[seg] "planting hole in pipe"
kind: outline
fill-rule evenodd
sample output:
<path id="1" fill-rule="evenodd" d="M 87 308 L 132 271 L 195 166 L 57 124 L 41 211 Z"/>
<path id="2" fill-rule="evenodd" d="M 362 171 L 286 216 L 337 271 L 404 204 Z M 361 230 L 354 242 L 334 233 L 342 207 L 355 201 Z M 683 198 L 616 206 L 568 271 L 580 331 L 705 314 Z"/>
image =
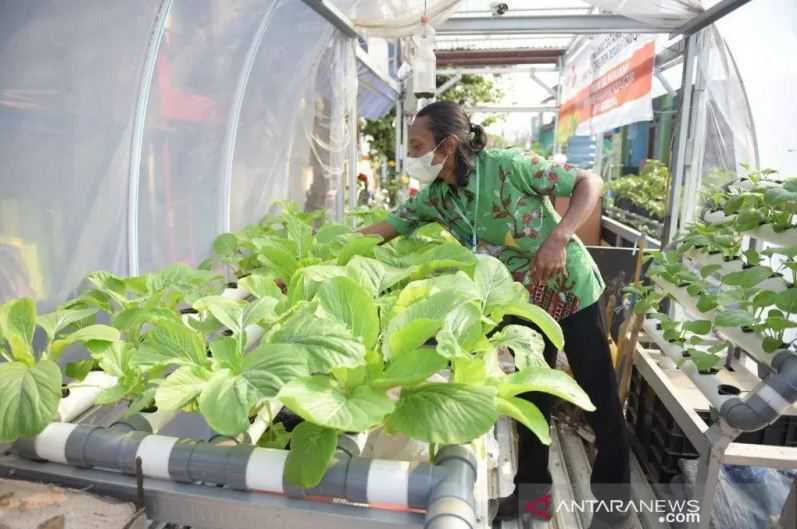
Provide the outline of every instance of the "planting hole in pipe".
<path id="1" fill-rule="evenodd" d="M 225 336 L 232 336 L 234 334 L 232 330 L 226 329 L 228 330 L 223 331 L 222 335 L 223 334 Z"/>
<path id="2" fill-rule="evenodd" d="M 699 374 L 704 375 L 715 375 L 719 373 L 719 370 L 714 368 L 710 368 L 712 369 L 699 371 Z"/>
<path id="3" fill-rule="evenodd" d="M 69 396 L 71 391 L 70 392 L 70 388 L 65 385 L 62 385 L 61 390 L 61 398 L 65 398 Z"/>
<path id="4" fill-rule="evenodd" d="M 718 393 L 723 396 L 727 395 L 738 396 L 741 392 L 740 388 L 729 384 L 720 384 L 718 387 Z"/>
<path id="5" fill-rule="evenodd" d="M 238 287 L 238 286 L 237 282 L 232 281 L 232 282 L 227 283 L 227 288 L 233 289 L 237 289 Z"/>
<path id="6" fill-rule="evenodd" d="M 199 311 L 193 308 L 188 307 L 190 308 L 186 308 L 180 309 L 180 314 L 184 315 L 189 314 L 199 314 Z"/>
<path id="7" fill-rule="evenodd" d="M 143 413 L 154 413 L 158 411 L 158 410 L 157 406 L 153 403 L 152 404 L 145 408 L 140 411 Z"/>

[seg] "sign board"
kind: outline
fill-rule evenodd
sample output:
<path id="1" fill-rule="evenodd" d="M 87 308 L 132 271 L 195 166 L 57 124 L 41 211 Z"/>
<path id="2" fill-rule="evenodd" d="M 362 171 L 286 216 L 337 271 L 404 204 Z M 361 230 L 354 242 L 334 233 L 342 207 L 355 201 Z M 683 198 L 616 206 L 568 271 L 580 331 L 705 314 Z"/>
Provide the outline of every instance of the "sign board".
<path id="1" fill-rule="evenodd" d="M 559 143 L 563 143 L 572 135 L 592 135 L 630 123 L 653 120 L 653 113 L 651 93 L 656 46 L 655 37 L 636 34 L 612 34 L 590 39 L 576 55 L 563 65 L 562 80 L 562 102 L 560 110 Z"/>

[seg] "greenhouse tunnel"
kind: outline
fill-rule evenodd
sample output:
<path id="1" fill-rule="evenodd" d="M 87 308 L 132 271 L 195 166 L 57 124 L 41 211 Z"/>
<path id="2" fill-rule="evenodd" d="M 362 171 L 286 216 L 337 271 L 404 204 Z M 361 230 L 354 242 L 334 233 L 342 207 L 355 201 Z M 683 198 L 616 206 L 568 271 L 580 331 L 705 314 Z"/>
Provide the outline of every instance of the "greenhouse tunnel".
<path id="1" fill-rule="evenodd" d="M 559 507 L 546 518 L 529 521 L 531 500 L 508 520 L 496 518 L 502 499 L 517 496 L 518 424 L 549 442 L 553 494 L 545 502 L 590 500 L 596 434 L 585 418 L 593 405 L 562 357 L 548 368 L 543 337 L 562 340 L 561 324 L 534 303 L 515 271 L 489 269 L 496 256 L 464 244 L 453 231 L 418 230 L 391 246 L 357 232 L 366 219 L 383 219 L 424 188 L 408 169 L 410 126 L 423 105 L 442 100 L 460 103 L 473 124 L 484 124 L 489 149 L 514 149 L 550 164 L 589 170 L 603 179 L 601 200 L 578 233 L 607 287 L 599 301 L 624 421 L 631 439 L 632 500 L 698 499 L 700 516 L 672 526 L 655 512 L 635 512 L 624 529 L 733 529 L 738 526 L 792 528 L 797 472 L 797 110 L 791 90 L 797 85 L 797 0 L 311 0 L 4 0 L 0 6 L 0 362 L 35 370 L 50 360 L 63 383 L 60 397 L 23 388 L 42 381 L 24 371 L 19 383 L 0 377 L 0 393 L 18 385 L 23 398 L 0 402 L 0 411 L 55 399 L 49 423 L 34 413 L 17 422 L 43 426 L 23 436 L 0 440 L 0 529 L 9 485 L 18 479 L 88 490 L 134 505 L 125 529 L 235 529 L 265 525 L 296 528 L 605 529 L 584 512 Z M 161 271 L 190 270 L 216 290 L 185 294 L 170 309 L 182 360 L 161 364 L 151 349 L 162 316 L 135 314 L 136 303 L 61 324 L 73 301 L 103 278 L 129 278 L 120 297 L 156 290 Z M 596 102 L 620 67 L 599 65 L 613 45 L 625 52 L 648 43 L 653 52 L 644 64 L 651 82 L 641 103 L 618 102 L 616 113 L 601 117 Z M 406 420 L 413 392 L 446 384 L 477 393 L 441 398 L 430 422 L 471 421 L 488 432 L 420 442 Z M 337 444 L 305 453 L 307 459 L 330 456 L 315 486 L 299 487 L 290 438 L 301 424 L 327 431 L 298 430 L 321 445 L 333 430 Z M 539 389 L 560 398 L 550 424 L 519 393 L 537 390 L 533 382 L 505 382 L 537 368 L 556 374 Z M 155 385 L 190 371 L 178 384 L 195 392 L 168 410 L 158 409 Z M 215 397 L 241 405 L 210 420 L 205 390 L 219 379 L 213 369 L 236 375 Z M 11 306 L 30 298 L 35 322 L 23 347 L 12 334 Z M 103 403 L 135 369 L 146 370 L 144 394 Z M 452 313 L 406 323 L 401 312 L 432 299 Z M 488 301 L 490 280 L 521 288 L 523 303 Z M 350 412 L 355 428 L 314 424 L 308 414 Z M 509 315 L 537 324 L 530 336 L 497 326 Z M 222 255 L 231 235 L 257 266 Z M 292 377 L 315 384 L 316 393 L 283 394 Z M 244 376 L 273 360 L 256 357 L 265 351 L 286 362 L 271 373 Z M 589 119 L 566 113 L 577 94 L 586 94 Z M 551 195 L 540 199 L 563 216 L 572 200 Z M 434 358 L 417 356 L 410 376 L 400 354 L 435 353 Z M 657 196 L 622 195 L 624 181 Z M 310 359 L 287 358 L 294 338 Z M 80 329 L 95 324 L 101 335 L 80 341 Z M 402 323 L 423 337 L 395 338 Z M 400 252 L 418 246 L 431 262 Z M 309 403 L 319 393 L 331 398 L 316 410 Z M 417 92 L 424 71 L 431 72 L 431 86 Z M 221 431 L 239 415 L 250 422 Z M 466 340 L 467 327 L 478 328 L 479 340 Z M 503 245 L 519 249 L 510 229 Z M 322 339 L 304 336 L 327 325 Z M 440 396 L 414 401 L 418 410 Z M 74 325 L 75 339 L 57 334 Z M 345 314 L 333 322 L 331 304 Z"/>

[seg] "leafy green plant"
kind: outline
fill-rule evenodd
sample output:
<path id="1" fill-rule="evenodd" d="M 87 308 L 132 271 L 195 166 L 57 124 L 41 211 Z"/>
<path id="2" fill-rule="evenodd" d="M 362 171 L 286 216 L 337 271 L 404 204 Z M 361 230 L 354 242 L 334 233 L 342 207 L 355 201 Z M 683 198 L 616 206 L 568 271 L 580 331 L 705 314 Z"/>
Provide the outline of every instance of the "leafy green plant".
<path id="1" fill-rule="evenodd" d="M 667 196 L 667 190 L 670 178 L 669 170 L 666 164 L 657 160 L 646 160 L 644 165 L 639 175 L 630 175 L 611 180 L 605 189 L 613 194 L 615 206 L 636 209 L 644 215 L 659 220 L 663 219 L 666 212 Z"/>
<path id="2" fill-rule="evenodd" d="M 57 362 L 64 351 L 75 343 L 94 344 L 114 343 L 119 337 L 119 332 L 108 326 L 95 324 L 76 329 L 71 327 L 90 315 L 90 311 L 83 309 L 60 309 L 56 312 L 38 317 L 34 302 L 28 298 L 20 298 L 0 306 L 0 353 L 6 361 L 0 364 L 0 417 L 0 442 L 11 442 L 21 437 L 29 437 L 37 434 L 54 418 L 61 398 L 62 374 Z M 40 352 L 34 351 L 34 335 L 38 325 L 46 335 L 45 347 Z"/>

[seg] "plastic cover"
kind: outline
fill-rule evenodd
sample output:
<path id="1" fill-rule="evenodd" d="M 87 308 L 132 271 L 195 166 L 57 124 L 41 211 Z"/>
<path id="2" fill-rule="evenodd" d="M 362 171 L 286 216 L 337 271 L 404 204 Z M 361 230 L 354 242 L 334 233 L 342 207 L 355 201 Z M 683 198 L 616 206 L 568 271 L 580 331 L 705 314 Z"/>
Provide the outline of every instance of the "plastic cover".
<path id="1" fill-rule="evenodd" d="M 460 0 L 361 0 L 354 2 L 350 0 L 334 0 L 335 5 L 349 16 L 357 29 L 367 35 L 391 38 L 411 36 L 419 31 L 421 27 L 421 17 L 427 14 L 430 18 L 432 25 L 437 26 L 441 24 L 456 11 Z"/>
<path id="2" fill-rule="evenodd" d="M 628 17 L 642 22 L 661 27 L 677 27 L 703 11 L 700 0 L 583 0 L 587 3 L 604 11 Z"/>
<path id="3" fill-rule="evenodd" d="M 0 141 L 0 185 L 0 302 L 23 294 L 38 299 L 43 307 L 52 307 L 73 292 L 88 272 L 99 268 L 122 274 L 127 272 L 127 245 L 128 171 L 132 120 L 143 62 L 160 0 L 132 2 L 93 2 L 80 9 L 74 2 L 50 1 L 3 3 L 0 19 Z"/>
<path id="4" fill-rule="evenodd" d="M 0 153 L 4 162 L 0 171 L 0 303 L 18 296 L 34 296 L 42 311 L 50 310 L 74 294 L 87 273 L 100 269 L 123 275 L 129 274 L 128 209 L 138 214 L 140 272 L 152 271 L 176 261 L 196 265 L 209 254 L 211 242 L 228 224 L 233 230 L 260 219 L 275 201 L 290 198 L 309 208 L 326 207 L 337 214 L 343 211 L 347 175 L 353 176 L 357 83 L 354 43 L 302 2 L 290 0 L 155 0 L 99 3 L 27 2 L 4 3 L 0 20 Z M 157 56 L 145 114 L 140 119 L 143 135 L 138 200 L 129 200 L 129 179 L 134 118 L 145 64 L 161 6 L 170 6 Z"/>

